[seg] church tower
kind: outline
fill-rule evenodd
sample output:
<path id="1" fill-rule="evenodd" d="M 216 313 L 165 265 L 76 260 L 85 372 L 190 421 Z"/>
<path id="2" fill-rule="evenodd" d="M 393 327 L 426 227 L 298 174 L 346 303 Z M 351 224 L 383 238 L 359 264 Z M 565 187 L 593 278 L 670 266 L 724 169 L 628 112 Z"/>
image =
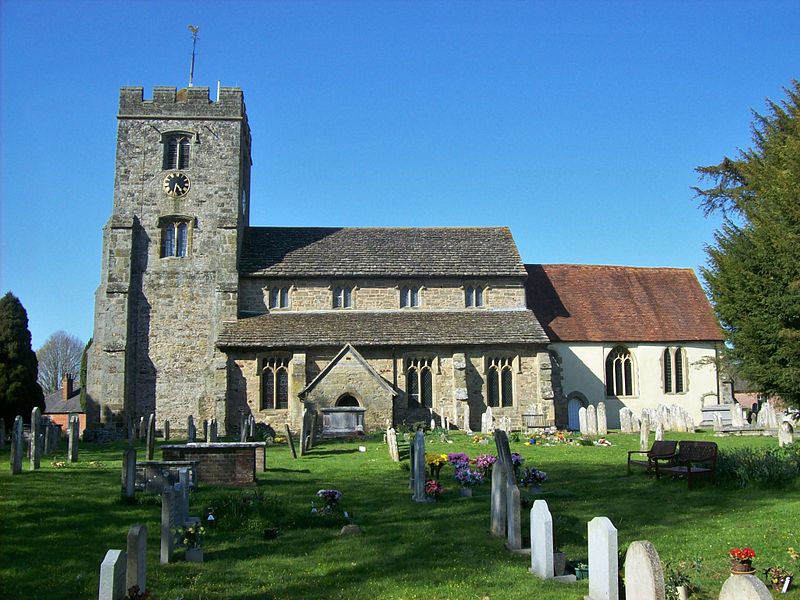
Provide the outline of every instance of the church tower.
<path id="1" fill-rule="evenodd" d="M 250 133 L 241 89 L 221 87 L 216 101 L 210 101 L 207 87 L 155 87 L 152 100 L 144 100 L 142 87 L 124 87 L 120 93 L 113 210 L 103 232 L 101 282 L 96 294 L 94 335 L 89 360 L 87 384 L 87 408 L 91 420 L 122 423 L 155 412 L 158 420 L 169 418 L 176 429 L 184 429 L 187 415 L 225 422 L 226 358 L 215 346 L 222 321 L 236 320 L 239 282 L 237 264 L 243 233 L 249 221 Z"/>

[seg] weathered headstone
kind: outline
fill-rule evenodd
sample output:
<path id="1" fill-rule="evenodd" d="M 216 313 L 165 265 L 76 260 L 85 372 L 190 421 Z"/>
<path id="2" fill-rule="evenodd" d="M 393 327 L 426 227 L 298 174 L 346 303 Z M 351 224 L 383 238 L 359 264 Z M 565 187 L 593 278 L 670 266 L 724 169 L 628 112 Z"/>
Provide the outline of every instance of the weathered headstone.
<path id="1" fill-rule="evenodd" d="M 713 430 L 716 432 L 721 432 L 724 427 L 722 416 L 718 413 L 713 413 Z"/>
<path id="2" fill-rule="evenodd" d="M 399 453 L 397 442 L 396 432 L 394 428 L 389 428 L 387 432 L 387 443 L 389 451 L 390 456 L 394 462 L 400 462 Z"/>
<path id="3" fill-rule="evenodd" d="M 636 433 L 640 432 L 641 426 L 641 422 L 639 418 L 632 412 L 631 421 L 631 433 Z"/>
<path id="4" fill-rule="evenodd" d="M 639 600 L 666 600 L 665 583 L 662 565 L 655 547 L 648 541 L 633 541 L 628 548 L 625 560 L 625 585 L 626 597 L 635 598 Z"/>
<path id="5" fill-rule="evenodd" d="M 209 432 L 208 437 L 209 435 L 208 441 L 211 443 L 216 443 L 218 440 L 218 424 L 216 418 L 212 418 L 209 424 Z"/>
<path id="6" fill-rule="evenodd" d="M 521 520 L 521 501 L 519 488 L 515 483 L 507 486 L 506 495 L 507 536 L 507 541 L 506 548 L 513 551 L 522 549 Z"/>
<path id="7" fill-rule="evenodd" d="M 160 530 L 160 564 L 167 564 L 171 562 L 174 549 L 174 538 L 173 529 L 177 524 L 174 518 L 176 508 L 177 496 L 175 489 L 171 486 L 166 486 L 162 493 L 161 527 Z"/>
<path id="8" fill-rule="evenodd" d="M 506 537 L 506 499 L 507 477 L 504 465 L 499 461 L 494 464 L 492 469 L 491 490 L 491 525 L 490 530 L 492 534 L 498 537 Z"/>
<path id="9" fill-rule="evenodd" d="M 155 438 L 156 429 L 155 424 L 155 415 L 151 413 L 148 419 L 147 431 L 146 454 L 147 460 L 154 460 Z"/>
<path id="10" fill-rule="evenodd" d="M 135 497 L 136 463 L 136 448 L 130 447 L 123 451 L 122 472 L 122 493 L 124 498 L 131 498 Z"/>
<path id="11" fill-rule="evenodd" d="M 442 410 L 442 412 L 440 415 L 440 425 L 443 430 L 447 431 L 447 425 L 446 427 L 447 420 Z"/>
<path id="12" fill-rule="evenodd" d="M 641 418 L 640 435 L 640 450 L 645 451 L 649 450 L 649 439 L 650 427 L 649 416 L 645 413 L 643 413 Z"/>
<path id="13" fill-rule="evenodd" d="M 245 443 L 247 442 L 249 420 L 248 416 L 243 415 L 240 422 L 239 430 L 239 436 L 240 442 Z"/>
<path id="14" fill-rule="evenodd" d="M 79 419 L 76 415 L 72 417 L 69 417 L 68 424 L 68 462 L 73 463 L 78 462 L 78 453 L 79 423 Z"/>
<path id="15" fill-rule="evenodd" d="M 11 474 L 13 475 L 22 473 L 22 461 L 24 449 L 23 430 L 23 424 L 22 417 L 18 415 L 15 419 L 12 429 L 11 440 L 10 456 Z"/>
<path id="16" fill-rule="evenodd" d="M 618 553 L 617 530 L 607 517 L 596 517 L 588 523 L 589 585 L 589 600 L 618 600 L 619 595 L 618 576 Z"/>
<path id="17" fill-rule="evenodd" d="M 493 432 L 494 428 L 494 419 L 493 410 L 491 406 L 487 406 L 485 414 L 486 415 L 487 433 Z"/>
<path id="18" fill-rule="evenodd" d="M 36 470 L 40 468 L 41 456 L 41 409 L 37 406 L 32 409 L 31 416 L 30 439 L 30 470 Z"/>
<path id="19" fill-rule="evenodd" d="M 535 500 L 530 512 L 531 563 L 531 573 L 543 579 L 550 579 L 554 577 L 553 536 L 553 521 L 546 500 Z"/>
<path id="20" fill-rule="evenodd" d="M 297 454 L 294 443 L 294 440 L 288 423 L 285 425 L 287 441 L 289 445 L 293 458 L 297 459 Z"/>
<path id="21" fill-rule="evenodd" d="M 188 442 L 196 442 L 196 428 L 194 422 L 193 416 L 189 415 L 187 418 L 187 438 Z"/>
<path id="22" fill-rule="evenodd" d="M 43 455 L 48 456 L 52 454 L 54 449 L 54 437 L 53 432 L 54 426 L 52 422 L 49 418 L 45 418 L 42 420 L 43 426 Z"/>
<path id="23" fill-rule="evenodd" d="M 788 421 L 783 421 L 779 429 L 778 438 L 779 446 L 781 447 L 792 444 L 794 441 L 794 434 L 792 425 Z"/>
<path id="24" fill-rule="evenodd" d="M 658 441 L 663 441 L 664 437 L 664 426 L 661 420 L 656 424 L 655 435 L 655 440 Z"/>
<path id="25" fill-rule="evenodd" d="M 125 586 L 126 582 L 126 554 L 123 550 L 111 549 L 107 551 L 100 567 L 100 575 L 98 600 L 123 600 L 126 594 Z"/>
<path id="26" fill-rule="evenodd" d="M 256 421 L 254 416 L 250 415 L 248 422 L 248 435 L 251 440 L 255 438 L 256 432 Z"/>
<path id="27" fill-rule="evenodd" d="M 468 434 L 472 433 L 470 426 L 470 409 L 469 405 L 465 400 L 463 408 L 463 430 Z"/>
<path id="28" fill-rule="evenodd" d="M 209 422 L 206 418 L 203 421 L 203 442 L 209 442 Z"/>
<path id="29" fill-rule="evenodd" d="M 147 546 L 147 527 L 143 524 L 134 524 L 129 529 L 127 537 L 127 568 L 125 588 L 127 590 L 134 586 L 138 586 L 141 593 L 146 591 L 146 574 L 147 570 L 146 566 Z"/>
<path id="30" fill-rule="evenodd" d="M 427 465 L 425 459 L 425 446 L 424 433 L 421 431 L 417 431 L 413 441 L 414 450 L 413 455 L 412 468 L 414 480 L 412 501 L 420 503 L 423 502 L 429 502 L 431 499 L 426 495 L 425 490 Z"/>
<path id="31" fill-rule="evenodd" d="M 598 423 L 597 419 L 596 408 L 594 405 L 590 404 L 587 408 L 586 413 L 587 429 L 588 435 L 593 436 L 597 435 L 598 431 Z"/>
<path id="32" fill-rule="evenodd" d="M 308 411 L 305 407 L 302 412 L 300 429 L 299 452 L 300 456 L 304 456 L 306 451 L 306 441 L 307 431 L 308 415 Z"/>
<path id="33" fill-rule="evenodd" d="M 746 574 L 736 574 L 729 577 L 723 585 L 719 595 L 719 600 L 772 600 L 772 595 L 764 583 L 754 575 Z"/>
<path id="34" fill-rule="evenodd" d="M 588 435 L 589 433 L 587 415 L 587 411 L 586 407 L 581 406 L 578 413 L 579 419 L 579 431 L 582 436 Z"/>
<path id="35" fill-rule="evenodd" d="M 598 435 L 602 436 L 606 436 L 608 432 L 606 409 L 605 402 L 600 401 L 597 406 L 597 431 Z"/>
<path id="36" fill-rule="evenodd" d="M 621 433 L 625 433 L 627 434 L 633 432 L 632 421 L 631 423 L 633 414 L 630 408 L 624 407 L 618 411 L 619 413 L 620 427 Z"/>
<path id="37" fill-rule="evenodd" d="M 138 435 L 139 439 L 145 439 L 147 432 L 147 423 L 144 416 L 141 416 L 139 420 L 138 427 Z"/>

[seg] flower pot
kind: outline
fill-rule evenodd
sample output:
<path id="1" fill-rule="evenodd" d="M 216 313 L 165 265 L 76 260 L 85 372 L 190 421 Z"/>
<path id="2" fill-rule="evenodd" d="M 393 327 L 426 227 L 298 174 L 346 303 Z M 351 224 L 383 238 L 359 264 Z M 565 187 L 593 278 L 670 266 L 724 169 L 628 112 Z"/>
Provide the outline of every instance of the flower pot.
<path id="1" fill-rule="evenodd" d="M 588 566 L 584 567 L 579 567 L 575 566 L 574 569 L 575 575 L 577 580 L 581 580 L 588 579 L 589 573 Z"/>
<path id="2" fill-rule="evenodd" d="M 528 492 L 532 494 L 539 494 L 543 492 L 541 485 L 535 484 L 533 485 L 528 486 Z"/>
<path id="3" fill-rule="evenodd" d="M 472 497 L 473 493 L 473 492 L 472 488 L 466 487 L 462 487 L 460 488 L 459 489 L 459 496 L 464 497 Z"/>
<path id="4" fill-rule="evenodd" d="M 677 595 L 679 600 L 688 600 L 689 594 L 689 589 L 686 585 L 676 586 Z"/>
<path id="5" fill-rule="evenodd" d="M 741 561 L 737 560 L 732 560 L 731 569 L 731 574 L 755 574 L 755 569 L 753 569 L 751 560 L 745 560 Z"/>
<path id="6" fill-rule="evenodd" d="M 186 561 L 189 562 L 201 563 L 204 562 L 203 553 L 202 548 L 196 547 L 194 548 L 187 548 L 185 556 Z"/>

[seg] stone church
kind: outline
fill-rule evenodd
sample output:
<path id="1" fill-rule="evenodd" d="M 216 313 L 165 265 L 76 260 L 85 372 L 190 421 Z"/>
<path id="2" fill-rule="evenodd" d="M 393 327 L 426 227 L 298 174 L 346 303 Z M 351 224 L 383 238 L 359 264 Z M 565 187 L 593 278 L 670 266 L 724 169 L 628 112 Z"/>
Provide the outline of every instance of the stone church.
<path id="1" fill-rule="evenodd" d="M 636 353 L 640 344 L 633 322 L 623 338 L 577 340 L 577 344 L 600 345 L 600 361 L 616 360 L 610 371 L 599 368 L 598 378 L 619 376 L 620 384 L 594 386 L 585 392 L 563 388 L 572 381 L 564 368 L 570 365 L 553 347 L 557 335 L 551 327 L 554 286 L 529 272 L 543 265 L 524 265 L 508 227 L 446 228 L 363 228 L 257 227 L 250 225 L 251 138 L 242 90 L 222 87 L 213 102 L 206 87 L 155 87 L 151 100 L 145 100 L 142 87 L 124 87 L 120 93 L 113 210 L 103 234 L 101 282 L 96 294 L 94 341 L 89 359 L 87 390 L 90 421 L 110 424 L 154 413 L 180 430 L 189 414 L 200 420 L 216 418 L 223 431 L 234 432 L 244 414 L 278 428 L 298 425 L 304 408 L 323 417 L 319 423 L 349 422 L 367 432 L 392 425 L 447 417 L 455 426 L 479 429 L 483 413 L 491 406 L 495 418 L 508 417 L 513 428 L 521 428 L 530 414 L 540 423 L 570 425 L 570 400 L 584 404 L 640 398 L 640 381 L 656 379 L 670 399 L 700 408 L 717 371 L 693 366 L 700 354 L 713 356 L 720 335 L 705 296 L 684 300 L 680 312 L 691 302 L 702 326 L 684 328 L 666 339 L 648 340 L 663 357 L 649 374 L 637 368 L 636 358 L 620 358 L 620 352 Z M 592 317 L 605 321 L 620 318 L 603 312 L 601 297 Z M 675 313 L 675 305 L 654 301 L 651 310 Z M 672 271 L 663 269 L 659 281 L 669 289 Z M 693 371 L 703 372 L 703 384 L 690 383 Z M 699 341 L 703 352 L 679 350 Z M 675 379 L 676 360 L 681 366 L 680 380 Z M 669 374 L 662 360 L 669 355 Z"/>

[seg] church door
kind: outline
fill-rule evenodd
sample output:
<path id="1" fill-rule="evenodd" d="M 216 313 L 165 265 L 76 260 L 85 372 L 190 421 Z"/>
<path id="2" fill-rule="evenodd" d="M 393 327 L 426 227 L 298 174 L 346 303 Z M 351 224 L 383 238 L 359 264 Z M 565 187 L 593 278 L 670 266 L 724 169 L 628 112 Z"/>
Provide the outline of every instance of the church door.
<path id="1" fill-rule="evenodd" d="M 576 398 L 571 398 L 568 402 L 568 426 L 570 430 L 575 431 L 579 431 L 579 410 L 581 406 L 581 402 Z"/>

